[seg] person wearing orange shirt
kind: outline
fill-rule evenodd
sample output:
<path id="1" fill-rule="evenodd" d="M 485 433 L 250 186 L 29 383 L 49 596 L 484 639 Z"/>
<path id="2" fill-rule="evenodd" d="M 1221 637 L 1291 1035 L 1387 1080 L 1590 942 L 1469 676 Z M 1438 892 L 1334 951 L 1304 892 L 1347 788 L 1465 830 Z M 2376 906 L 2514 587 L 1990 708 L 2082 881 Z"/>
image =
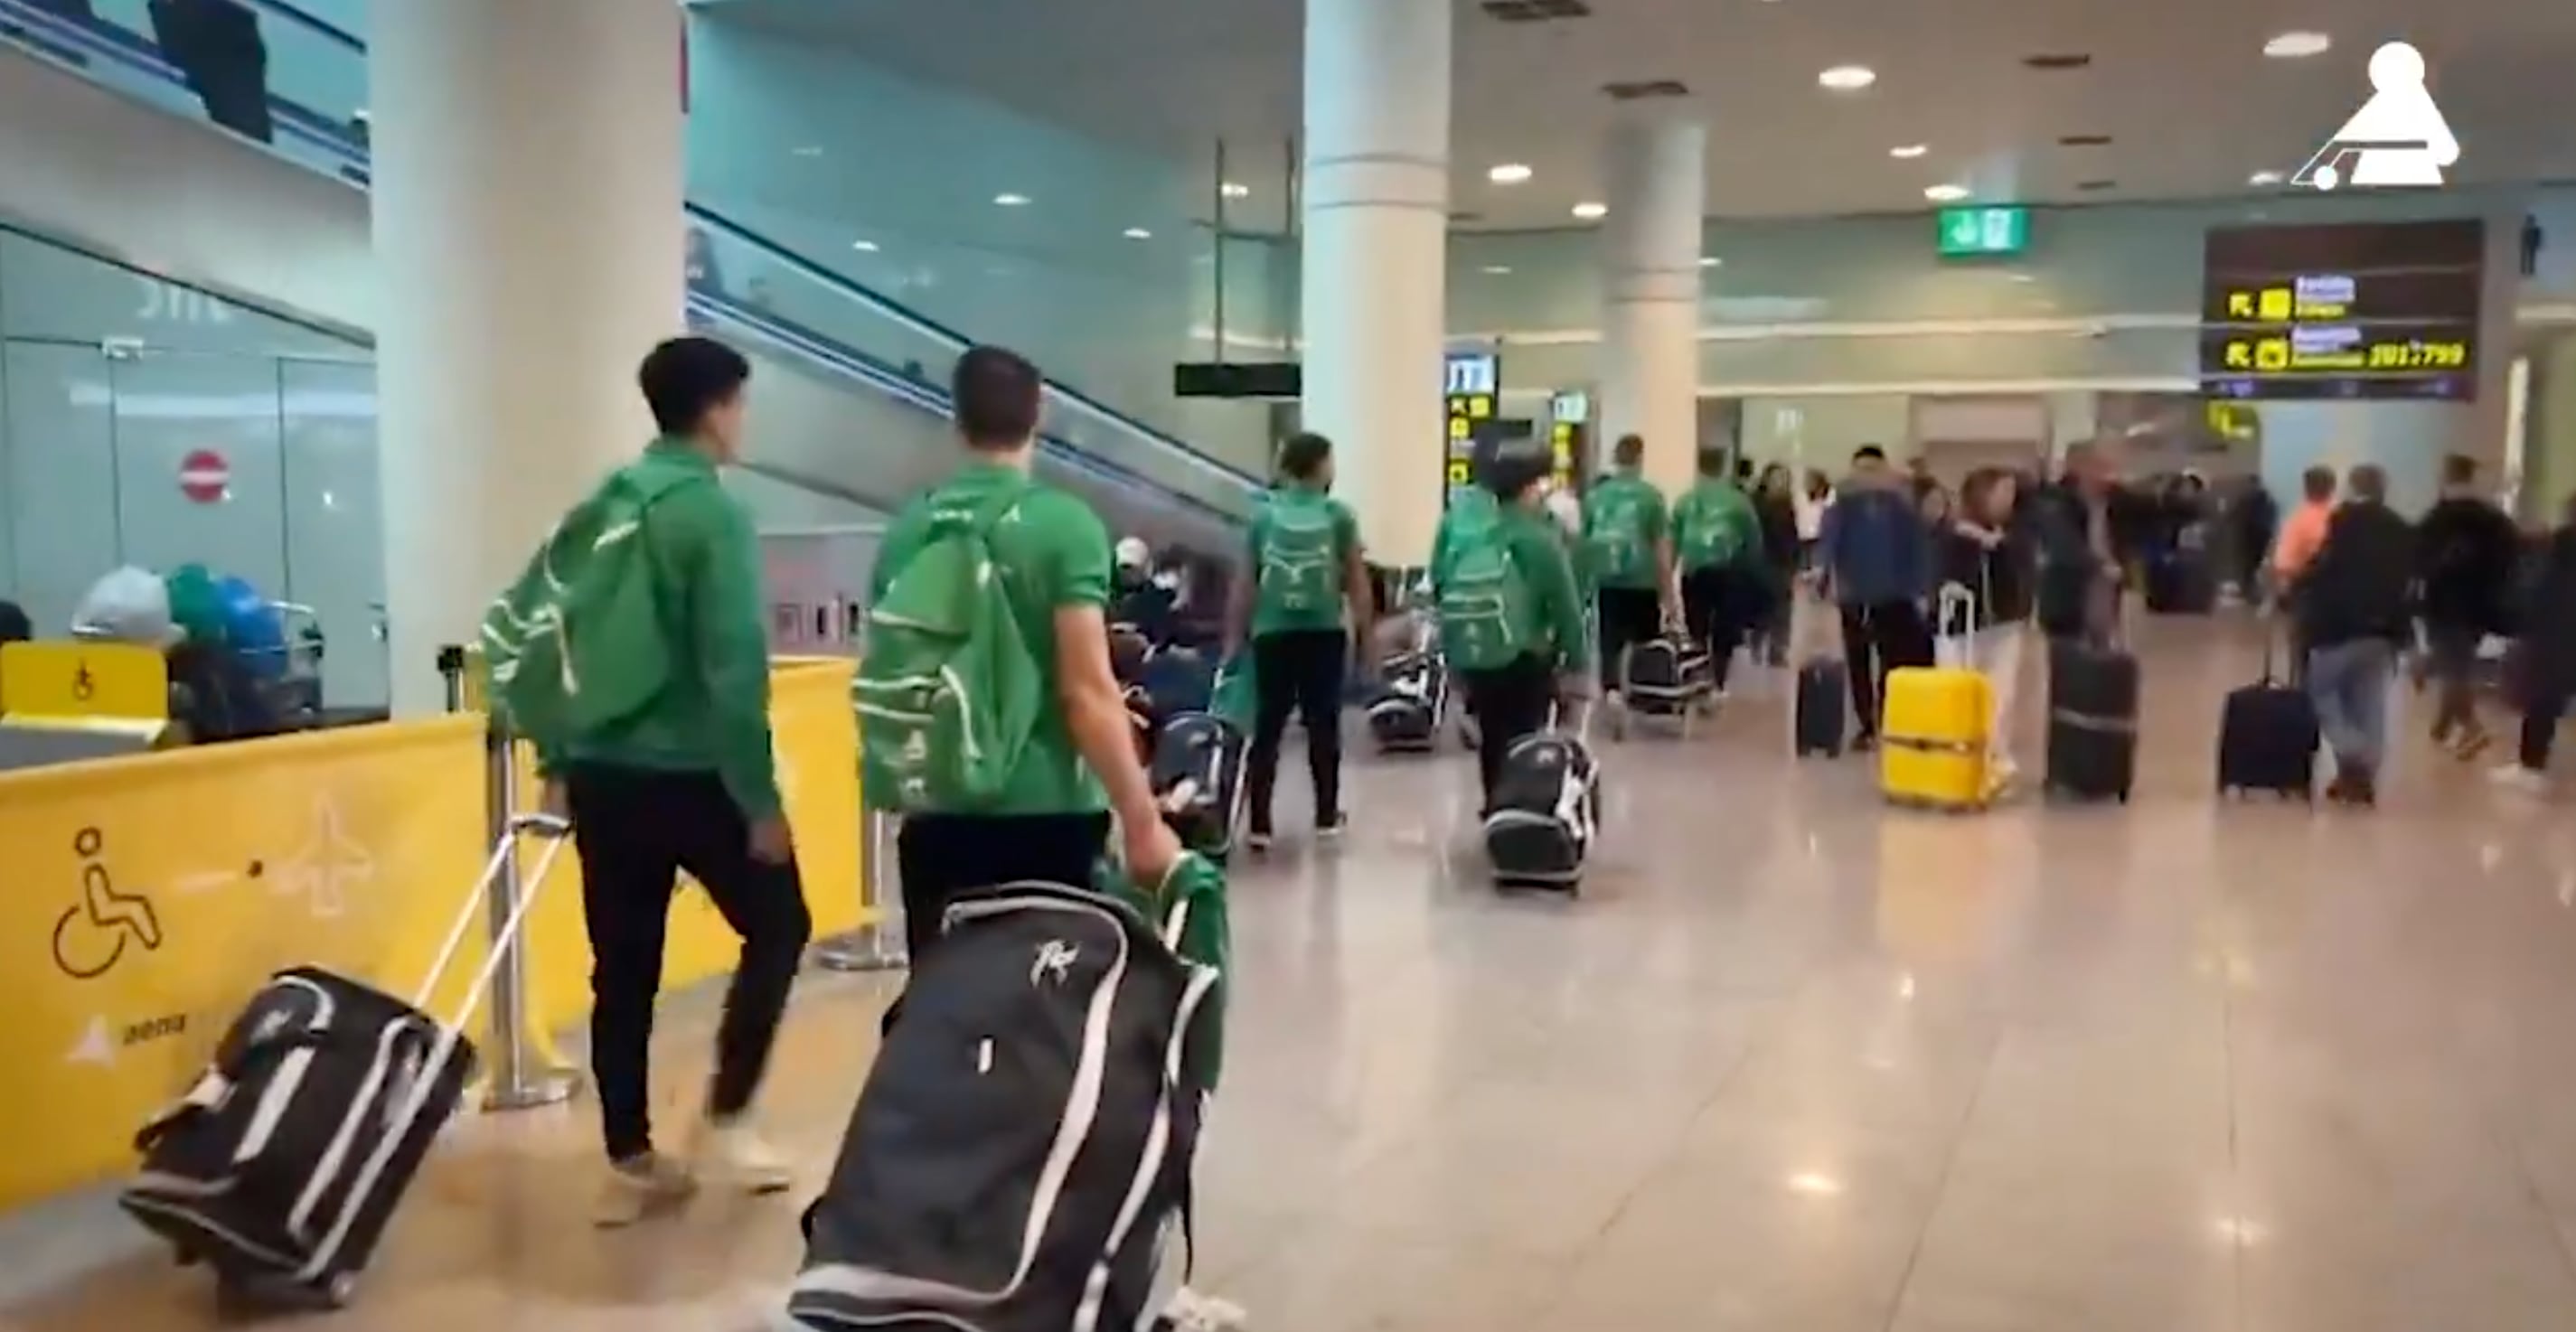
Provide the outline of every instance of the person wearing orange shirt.
<path id="1" fill-rule="evenodd" d="M 2336 473 L 2329 467 L 2313 466 L 2302 473 L 2303 502 L 2282 523 L 2271 556 L 2275 603 L 2286 612 L 2292 606 L 2298 580 L 2310 567 L 2324 543 L 2334 509 L 2339 484 Z M 2306 646 L 2299 636 L 2297 616 L 2287 615 L 2290 669 L 2294 684 L 2305 680 Z"/>

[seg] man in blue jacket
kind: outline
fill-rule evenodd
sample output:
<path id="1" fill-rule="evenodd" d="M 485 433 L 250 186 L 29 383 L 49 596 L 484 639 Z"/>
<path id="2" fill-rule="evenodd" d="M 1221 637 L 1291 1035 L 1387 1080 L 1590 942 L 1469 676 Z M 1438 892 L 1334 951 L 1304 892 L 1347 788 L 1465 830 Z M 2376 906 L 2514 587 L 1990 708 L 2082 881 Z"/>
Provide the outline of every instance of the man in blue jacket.
<path id="1" fill-rule="evenodd" d="M 1930 590 L 1930 535 L 1905 479 L 1890 471 L 1882 448 L 1867 444 L 1854 453 L 1852 469 L 1823 518 L 1817 546 L 1827 594 L 1839 609 L 1851 691 L 1858 718 L 1857 749 L 1874 748 L 1879 727 L 1880 682 L 1884 671 L 1933 664 L 1933 637 L 1922 605 Z"/>

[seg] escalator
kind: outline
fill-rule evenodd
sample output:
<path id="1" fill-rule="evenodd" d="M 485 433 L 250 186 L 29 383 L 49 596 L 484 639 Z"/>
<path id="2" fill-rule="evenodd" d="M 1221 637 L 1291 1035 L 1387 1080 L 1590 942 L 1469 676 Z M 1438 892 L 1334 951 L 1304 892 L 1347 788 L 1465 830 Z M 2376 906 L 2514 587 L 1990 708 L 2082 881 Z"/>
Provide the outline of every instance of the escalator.
<path id="1" fill-rule="evenodd" d="M 138 263 L 183 265 L 209 287 L 350 329 L 371 328 L 372 259 L 367 231 L 363 45 L 285 3 L 259 3 L 279 81 L 269 94 L 273 138 L 265 149 L 206 124 L 203 105 L 150 39 L 142 0 L 96 0 L 91 20 L 67 18 L 29 0 L 0 0 L 0 60 L 15 64 L 0 81 L 0 203 L 21 223 Z M 947 369 L 968 339 L 711 210 L 691 205 L 688 222 L 705 263 L 691 265 L 690 323 L 737 344 L 761 365 L 762 398 L 750 450 L 775 477 L 883 510 L 949 470 Z M 1090 499 L 1114 528 L 1209 552 L 1232 551 L 1259 481 L 1062 384 L 1051 384 L 1040 470 Z M 180 186 L 185 208 L 136 211 L 129 196 L 142 181 Z M 721 277 L 756 271 L 764 281 L 737 288 Z"/>

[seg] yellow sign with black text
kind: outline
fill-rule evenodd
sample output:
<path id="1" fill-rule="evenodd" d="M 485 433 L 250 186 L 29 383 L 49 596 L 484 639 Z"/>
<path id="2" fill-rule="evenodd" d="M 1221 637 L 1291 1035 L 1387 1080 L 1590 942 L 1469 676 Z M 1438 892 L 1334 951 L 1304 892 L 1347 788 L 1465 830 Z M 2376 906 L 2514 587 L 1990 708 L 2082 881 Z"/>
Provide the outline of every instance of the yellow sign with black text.
<path id="1" fill-rule="evenodd" d="M 74 640 L 23 641 L 0 646 L 0 711 L 20 716 L 56 719 L 167 721 L 169 709 L 167 663 L 162 654 L 152 648 L 117 642 Z"/>

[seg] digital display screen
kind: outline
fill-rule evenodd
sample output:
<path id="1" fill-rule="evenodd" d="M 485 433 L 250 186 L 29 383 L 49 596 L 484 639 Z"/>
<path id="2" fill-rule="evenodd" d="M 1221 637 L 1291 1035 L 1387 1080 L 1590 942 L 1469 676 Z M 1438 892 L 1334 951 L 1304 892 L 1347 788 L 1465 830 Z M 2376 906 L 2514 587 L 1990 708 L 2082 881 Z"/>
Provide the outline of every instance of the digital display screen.
<path id="1" fill-rule="evenodd" d="M 2466 401 L 2475 395 L 2477 328 L 2483 284 L 2483 222 L 2468 219 L 2423 223 L 2226 228 L 2210 232 L 2205 243 L 2200 372 L 2210 396 L 2229 399 L 2424 398 Z"/>
<path id="2" fill-rule="evenodd" d="M 1473 478 L 1473 456 L 1476 442 L 1496 414 L 1499 391 L 1499 358 L 1491 353 L 1449 353 L 1444 362 L 1445 490 L 1471 485 Z"/>

